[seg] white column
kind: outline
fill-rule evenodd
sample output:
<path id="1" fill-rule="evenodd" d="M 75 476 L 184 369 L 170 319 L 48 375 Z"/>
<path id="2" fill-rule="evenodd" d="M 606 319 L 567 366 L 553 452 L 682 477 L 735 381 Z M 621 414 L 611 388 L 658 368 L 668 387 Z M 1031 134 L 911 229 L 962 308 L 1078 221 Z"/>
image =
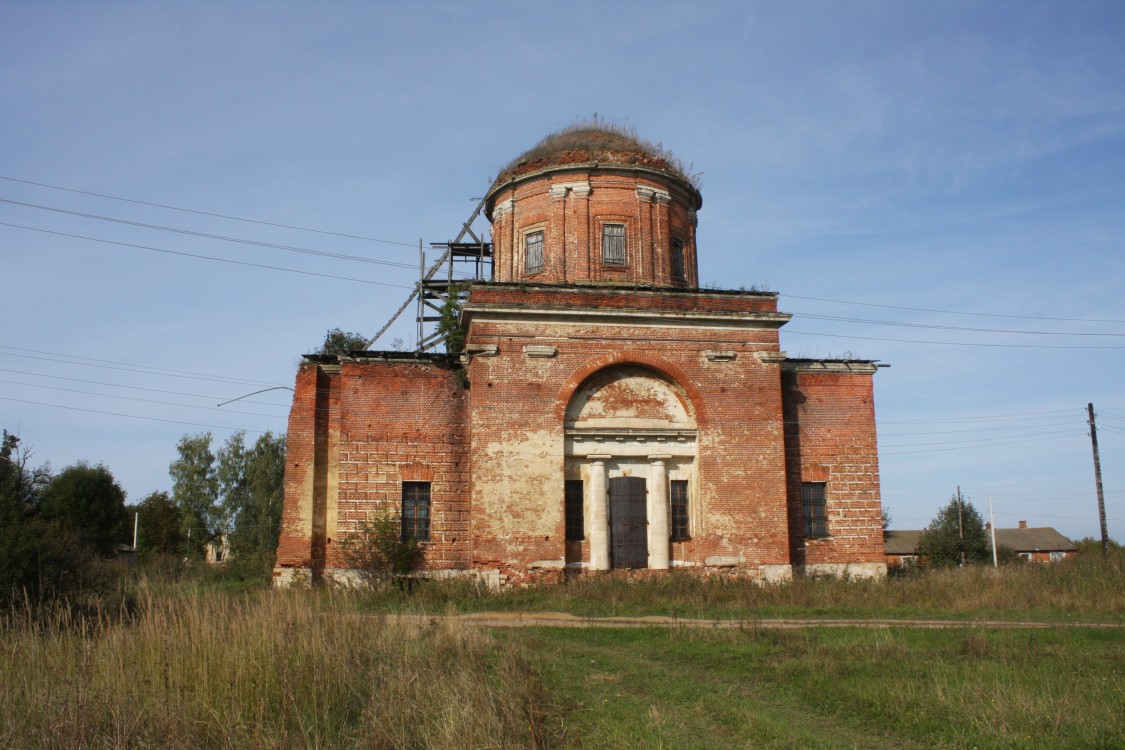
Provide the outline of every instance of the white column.
<path id="1" fill-rule="evenodd" d="M 593 570 L 608 570 L 610 566 L 609 524 L 606 460 L 611 459 L 610 455 L 589 455 L 590 480 L 587 497 L 590 507 L 590 522 L 588 535 L 590 548 L 590 557 L 589 568 Z"/>
<path id="2" fill-rule="evenodd" d="M 666 461 L 672 457 L 669 455 L 649 455 L 650 467 L 647 498 L 648 532 L 647 538 L 649 559 L 648 564 L 649 569 L 667 570 L 670 564 L 669 498 Z"/>

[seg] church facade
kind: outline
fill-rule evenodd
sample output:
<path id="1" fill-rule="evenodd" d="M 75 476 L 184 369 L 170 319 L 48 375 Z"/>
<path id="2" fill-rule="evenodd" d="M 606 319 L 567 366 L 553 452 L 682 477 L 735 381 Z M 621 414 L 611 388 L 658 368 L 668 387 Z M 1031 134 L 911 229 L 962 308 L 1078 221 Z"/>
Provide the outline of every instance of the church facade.
<path id="1" fill-rule="evenodd" d="M 352 352 L 347 356 L 308 355 L 299 369 L 289 424 L 283 523 L 274 580 L 283 586 L 298 576 L 346 576 L 341 543 L 375 512 L 399 517 L 403 534 L 423 542 L 427 570 L 473 573 L 496 585 L 515 585 L 613 569 L 723 571 L 774 581 L 797 574 L 885 575 L 873 391 L 874 361 L 792 359 L 781 350 L 779 335 L 790 316 L 778 310 L 776 293 L 699 289 L 695 228 L 702 197 L 689 178 L 660 150 L 614 130 L 576 129 L 550 137 L 505 168 L 486 196 L 486 215 L 492 224 L 493 279 L 472 283 L 459 315 L 465 350 L 450 355 L 394 352 Z"/>

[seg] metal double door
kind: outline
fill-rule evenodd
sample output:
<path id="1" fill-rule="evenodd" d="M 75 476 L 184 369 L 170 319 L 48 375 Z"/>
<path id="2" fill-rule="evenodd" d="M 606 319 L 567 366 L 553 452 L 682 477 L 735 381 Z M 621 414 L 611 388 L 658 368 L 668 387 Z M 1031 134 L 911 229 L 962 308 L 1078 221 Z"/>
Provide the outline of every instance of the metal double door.
<path id="1" fill-rule="evenodd" d="M 608 480 L 610 523 L 610 538 L 611 566 L 616 569 L 646 568 L 648 561 L 647 538 L 647 488 L 645 479 L 636 477 L 615 477 Z"/>

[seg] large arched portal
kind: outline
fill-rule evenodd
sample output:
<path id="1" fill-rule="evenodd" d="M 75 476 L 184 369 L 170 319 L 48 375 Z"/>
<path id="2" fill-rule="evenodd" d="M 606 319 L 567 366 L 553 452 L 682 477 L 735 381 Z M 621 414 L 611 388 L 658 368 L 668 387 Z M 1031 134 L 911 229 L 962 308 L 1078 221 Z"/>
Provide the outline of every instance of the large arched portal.
<path id="1" fill-rule="evenodd" d="M 693 406 L 681 387 L 661 372 L 638 365 L 623 364 L 605 368 L 588 377 L 573 394 L 564 416 L 568 535 L 574 542 L 581 538 L 585 545 L 568 545 L 567 564 L 577 566 L 585 556 L 588 569 L 631 568 L 668 569 L 671 564 L 672 541 L 688 540 L 699 516 L 695 507 L 697 425 Z"/>

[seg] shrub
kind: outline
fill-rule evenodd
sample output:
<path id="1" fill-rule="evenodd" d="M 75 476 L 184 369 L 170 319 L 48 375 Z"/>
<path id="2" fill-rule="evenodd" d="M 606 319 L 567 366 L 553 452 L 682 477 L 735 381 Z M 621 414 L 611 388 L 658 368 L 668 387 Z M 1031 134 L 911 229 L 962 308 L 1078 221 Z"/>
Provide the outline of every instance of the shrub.
<path id="1" fill-rule="evenodd" d="M 393 582 L 401 589 L 412 589 L 411 580 L 408 576 L 420 567 L 424 560 L 424 550 L 415 538 L 403 538 L 401 531 L 401 518 L 394 514 L 385 512 L 373 514 L 341 542 L 342 555 L 345 561 L 360 577 L 363 583 L 372 588 L 379 588 Z"/>

